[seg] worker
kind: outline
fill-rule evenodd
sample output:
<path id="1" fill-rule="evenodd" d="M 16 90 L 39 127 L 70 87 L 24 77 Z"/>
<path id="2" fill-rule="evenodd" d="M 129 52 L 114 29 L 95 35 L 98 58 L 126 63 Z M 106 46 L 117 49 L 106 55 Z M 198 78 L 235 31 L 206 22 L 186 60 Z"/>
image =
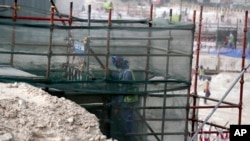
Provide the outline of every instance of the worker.
<path id="1" fill-rule="evenodd" d="M 111 125 L 111 129 L 115 134 L 114 137 L 120 141 L 135 141 L 134 136 L 130 135 L 127 134 L 132 133 L 135 131 L 134 112 L 134 107 L 137 105 L 138 101 L 138 96 L 133 94 L 132 92 L 136 91 L 136 88 L 132 85 L 134 84 L 124 84 L 120 83 L 118 87 L 119 91 L 124 93 L 125 91 L 125 95 L 118 95 L 112 98 L 111 102 L 113 114 L 113 120 L 118 122 L 120 123 L 115 123 L 115 125 Z M 134 74 L 133 74 L 132 70 L 129 69 L 128 61 L 123 58 L 123 56 L 112 56 L 112 63 L 118 70 L 119 68 L 119 72 L 111 72 L 110 76 L 112 80 L 123 81 L 131 81 L 135 80 Z M 112 137 L 112 132 L 111 135 Z"/>
<path id="2" fill-rule="evenodd" d="M 210 85 L 211 77 L 207 77 L 207 78 L 204 85 L 204 92 L 205 96 L 204 100 L 204 104 L 207 104 L 207 98 L 210 97 L 211 93 L 210 89 Z"/>
<path id="3" fill-rule="evenodd" d="M 122 14 L 120 13 L 116 14 L 118 15 L 118 20 L 121 20 L 122 18 Z"/>
<path id="4" fill-rule="evenodd" d="M 229 37 L 228 48 L 231 49 L 235 48 L 234 47 L 234 36 L 231 32 L 229 35 Z"/>
<path id="5" fill-rule="evenodd" d="M 199 80 L 203 80 L 204 82 L 205 78 L 205 72 L 203 66 L 201 65 L 199 69 Z"/>
<path id="6" fill-rule="evenodd" d="M 112 1 L 107 1 L 109 2 L 105 2 L 103 5 L 103 7 L 107 13 L 109 10 L 110 9 L 114 10 L 113 4 Z"/>
<path id="7" fill-rule="evenodd" d="M 225 13 L 223 9 L 221 12 L 221 22 L 224 22 Z"/>
<path id="8" fill-rule="evenodd" d="M 166 11 L 164 10 L 162 14 L 162 18 L 165 19 L 166 19 L 167 15 Z"/>

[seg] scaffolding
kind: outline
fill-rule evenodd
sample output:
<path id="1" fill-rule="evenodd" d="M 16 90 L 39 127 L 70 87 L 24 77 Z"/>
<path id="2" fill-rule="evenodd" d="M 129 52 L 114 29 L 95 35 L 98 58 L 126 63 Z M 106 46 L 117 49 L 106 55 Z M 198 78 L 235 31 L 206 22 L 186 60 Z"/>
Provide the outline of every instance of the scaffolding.
<path id="1" fill-rule="evenodd" d="M 247 27 L 248 11 L 245 12 L 245 18 L 243 36 L 242 57 L 242 61 L 240 73 L 239 75 L 225 93 L 220 99 L 207 98 L 208 100 L 217 102 L 217 104 L 210 106 L 200 106 L 198 105 L 198 101 L 201 97 L 203 99 L 207 97 L 204 97 L 198 96 L 197 87 L 197 78 L 198 74 L 199 58 L 201 46 L 200 47 L 201 40 L 201 36 L 202 16 L 203 6 L 201 6 L 200 9 L 199 25 L 198 34 L 197 48 L 196 52 L 195 73 L 196 73 L 194 83 L 194 93 L 190 94 L 193 98 L 193 106 L 189 107 L 194 110 L 192 110 L 192 116 L 191 120 L 196 120 L 192 122 L 192 130 L 191 134 L 190 141 L 198 140 L 198 134 L 203 134 L 205 135 L 204 139 L 210 139 L 210 135 L 213 134 L 217 134 L 218 137 L 219 135 L 219 139 L 229 140 L 229 135 L 230 129 L 228 123 L 228 121 L 225 125 L 221 125 L 221 123 L 217 124 L 208 121 L 218 108 L 237 108 L 238 110 L 238 119 L 237 123 L 233 123 L 236 124 L 241 125 L 242 123 L 242 110 L 243 96 L 244 74 L 250 66 L 249 63 L 246 67 L 245 65 L 246 51 L 247 43 L 246 39 L 247 35 Z M 224 100 L 236 84 L 238 82 L 240 82 L 240 88 L 239 101 L 235 102 L 228 102 Z M 195 118 L 197 113 L 199 109 L 206 109 L 208 108 L 212 109 L 211 111 L 204 120 L 198 120 Z M 203 129 L 205 125 L 209 125 L 210 129 L 206 131 L 203 130 Z M 202 135 L 199 140 L 203 140 L 203 139 Z M 214 130 L 210 130 L 213 129 L 210 127 L 214 127 Z"/>
<path id="2" fill-rule="evenodd" d="M 73 16 L 73 2 L 69 2 L 69 14 L 61 14 L 57 8 L 53 0 L 51 0 L 51 6 L 48 11 L 39 11 L 28 9 L 29 16 L 25 15 L 27 11 L 14 0 L 13 6 L 5 5 L 0 5 L 0 27 L 1 31 L 0 48 L 0 82 L 25 82 L 42 88 L 52 94 L 60 97 L 64 97 L 72 100 L 94 113 L 100 120 L 100 127 L 103 133 L 108 136 L 124 140 L 128 137 L 133 136 L 135 140 L 160 141 L 170 140 L 175 141 L 186 141 L 193 137 L 197 141 L 196 134 L 205 132 L 199 132 L 198 123 L 203 123 L 217 127 L 229 132 L 229 128 L 219 125 L 198 120 L 198 110 L 201 108 L 214 108 L 214 106 L 199 106 L 197 100 L 204 98 L 197 95 L 197 80 L 199 60 L 199 56 L 196 61 L 195 76 L 194 93 L 190 94 L 190 90 L 192 78 L 193 41 L 194 41 L 195 23 L 171 23 L 171 14 L 169 21 L 161 19 L 153 18 L 153 4 L 150 8 L 149 18 L 136 20 L 112 20 L 112 9 L 109 10 L 107 19 L 91 19 L 91 5 L 88 5 L 88 13 L 87 18 L 78 18 Z M 118 125 L 122 128 L 125 123 L 118 120 L 112 114 L 113 111 L 111 103 L 116 96 L 127 96 L 136 94 L 139 98 L 137 105 L 133 108 L 134 112 L 133 123 L 134 123 L 133 132 L 124 134 L 120 132 L 116 132 L 117 128 L 113 125 Z M 130 69 L 134 71 L 135 81 L 119 81 L 110 79 L 110 73 L 119 71 L 112 64 L 110 58 L 113 56 L 123 56 L 129 63 Z M 227 106 L 219 106 L 218 108 L 230 107 L 239 108 L 239 125 L 242 105 L 238 105 L 226 102 Z M 132 85 L 137 89 L 133 91 L 125 91 L 119 88 L 122 85 Z M 198 36 L 198 42 L 197 55 L 199 55 L 200 36 Z M 218 131 L 209 131 L 209 134 L 218 133 Z M 210 100 L 220 102 L 217 99 L 207 98 Z M 195 21 L 196 11 L 194 11 L 193 21 Z M 201 6 L 200 21 L 202 18 L 202 8 Z M 243 87 L 243 75 L 240 80 Z M 241 67 L 244 71 L 244 60 Z M 201 30 L 201 21 L 198 29 Z"/>

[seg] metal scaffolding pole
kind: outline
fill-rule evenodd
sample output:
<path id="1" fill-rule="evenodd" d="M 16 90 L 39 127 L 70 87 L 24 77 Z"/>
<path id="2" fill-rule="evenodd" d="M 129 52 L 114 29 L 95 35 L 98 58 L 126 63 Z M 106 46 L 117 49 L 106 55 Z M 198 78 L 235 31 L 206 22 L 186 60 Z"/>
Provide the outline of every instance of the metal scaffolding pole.
<path id="1" fill-rule="evenodd" d="M 151 51 L 151 48 L 149 48 L 151 47 L 147 48 L 147 54 L 145 72 L 145 79 L 148 80 L 149 64 L 150 57 L 149 55 Z M 151 22 L 153 19 L 153 5 L 151 2 L 150 9 L 150 19 L 149 19 L 150 21 L 148 25 L 151 29 L 152 26 L 152 23 Z M 143 98 L 143 107 L 146 107 L 147 97 L 148 99 L 147 95 L 144 95 Z M 146 111 L 144 108 L 142 111 L 142 115 L 143 119 L 144 119 L 146 115 Z M 151 30 L 148 33 L 148 38 L 151 38 L 152 35 Z M 146 125 L 142 124 L 142 131 L 143 131 L 147 130 L 145 128 L 145 126 Z M 148 46 L 151 46 L 151 40 L 148 40 L 147 44 Z M 147 83 L 146 85 L 145 83 L 144 90 L 147 91 L 148 87 Z M 158 141 L 160 139 L 156 136 L 155 136 Z M 153 131 L 151 130 L 150 130 L 151 132 Z"/>
<path id="2" fill-rule="evenodd" d="M 50 25 L 51 23 L 49 38 L 48 55 L 47 53 L 48 60 L 47 64 L 46 77 L 47 81 L 50 77 L 51 61 L 52 53 L 52 43 L 53 33 L 54 17 L 54 13 L 55 7 L 53 6 L 51 6 Z"/>
<path id="3" fill-rule="evenodd" d="M 197 48 L 196 52 L 197 54 L 195 68 L 195 73 L 194 88 L 194 94 L 197 95 L 197 85 L 198 77 L 199 61 L 200 48 L 201 38 L 201 34 L 202 20 L 202 16 L 203 6 L 201 6 L 200 9 L 199 28 L 198 33 L 199 31 L 198 35 Z M 195 117 L 196 115 L 196 113 L 195 108 L 192 112 L 192 117 L 193 119 L 197 117 Z M 195 127 L 195 123 L 193 121 L 192 124 L 191 130 L 192 132 L 196 129 L 194 129 Z M 196 106 L 197 102 L 195 97 L 193 100 L 193 105 Z M 195 21 L 194 22 L 195 24 Z"/>
<path id="4" fill-rule="evenodd" d="M 244 70 L 245 64 L 246 51 L 247 43 L 246 39 L 247 35 L 247 31 L 248 19 L 248 11 L 246 11 L 245 14 L 245 19 L 244 34 L 243 46 L 242 57 L 242 70 Z M 240 83 L 240 91 L 239 106 L 239 117 L 238 122 L 239 126 L 241 124 L 242 112 L 242 108 L 243 94 L 243 90 L 244 78 L 244 74 L 241 78 Z"/>
<path id="5" fill-rule="evenodd" d="M 220 105 L 224 100 L 236 84 L 242 77 L 246 71 L 250 66 L 250 64 L 245 68 L 243 69 L 237 79 L 235 79 L 235 80 L 229 88 L 225 93 L 218 103 L 217 103 L 210 113 L 208 115 L 201 125 L 202 126 L 199 126 L 195 133 L 190 140 L 190 141 L 194 141 L 196 137 L 197 136 L 199 131 L 203 128 L 206 123 L 211 117 L 214 113 L 219 107 Z"/>

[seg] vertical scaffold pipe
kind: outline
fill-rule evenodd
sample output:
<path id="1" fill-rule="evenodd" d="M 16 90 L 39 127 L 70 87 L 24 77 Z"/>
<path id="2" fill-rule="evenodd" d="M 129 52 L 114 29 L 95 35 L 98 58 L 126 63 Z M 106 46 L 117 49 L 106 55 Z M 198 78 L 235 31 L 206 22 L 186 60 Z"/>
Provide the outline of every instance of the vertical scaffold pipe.
<path id="1" fill-rule="evenodd" d="M 109 10 L 108 23 L 109 28 L 111 25 L 112 13 L 112 8 L 110 8 Z"/>
<path id="2" fill-rule="evenodd" d="M 180 0 L 180 9 L 179 22 L 181 22 L 182 18 L 182 0 Z"/>
<path id="3" fill-rule="evenodd" d="M 153 4 L 151 4 L 150 9 L 150 15 L 149 20 L 150 18 L 149 27 L 152 27 L 152 23 L 153 15 Z"/>
<path id="4" fill-rule="evenodd" d="M 88 4 L 88 38 L 90 36 L 90 32 L 91 20 L 91 4 Z M 87 68 L 87 72 L 90 72 L 90 67 L 89 69 L 90 64 L 89 66 L 90 62 L 90 61 L 89 57 L 90 59 L 89 55 L 90 51 L 89 52 L 89 47 L 87 47 L 85 46 L 86 52 L 88 54 L 87 59 L 86 63 L 87 62 L 86 66 Z M 86 76 L 86 77 L 88 81 L 89 75 Z"/>
<path id="5" fill-rule="evenodd" d="M 14 64 L 13 61 L 14 63 L 14 54 L 13 54 L 15 47 L 15 40 L 16 42 L 15 37 L 16 37 L 15 30 L 15 25 L 13 25 L 12 32 L 12 38 L 11 49 L 11 53 L 10 64 L 13 68 Z"/>
<path id="6" fill-rule="evenodd" d="M 14 0 L 13 9 L 13 21 L 15 22 L 17 18 L 17 0 Z"/>
<path id="7" fill-rule="evenodd" d="M 54 6 L 55 11 L 57 15 L 60 19 L 62 19 L 62 16 L 61 16 L 59 11 L 56 6 L 53 0 L 50 0 L 52 6 Z M 68 21 L 66 20 L 60 20 L 56 19 L 56 20 L 61 21 L 64 26 L 66 26 L 66 25 L 65 21 Z M 70 37 L 71 37 L 71 36 L 70 35 Z"/>
<path id="8" fill-rule="evenodd" d="M 60 14 L 60 13 L 55 4 L 53 0 L 50 0 L 51 5 L 54 6 L 55 10 L 57 16 L 61 19 L 62 17 Z M 70 53 L 71 49 L 70 51 L 71 44 L 70 41 L 67 43 L 67 53 Z M 66 66 L 66 70 L 68 70 L 69 62 L 70 58 L 68 54 L 67 56 L 67 60 L 66 58 L 67 65 Z M 70 40 L 72 37 L 72 35 L 70 31 L 70 30 L 66 30 L 68 31 L 68 36 Z M 62 24 L 65 26 L 67 25 L 65 21 L 63 20 L 61 20 Z M 66 77 L 69 77 L 67 75 L 69 74 L 66 73 Z M 72 7 L 73 9 L 73 6 Z"/>
<path id="9" fill-rule="evenodd" d="M 196 10 L 194 10 L 193 13 L 193 23 L 196 27 Z M 189 88 L 188 91 L 189 96 L 187 100 L 187 107 L 189 107 L 189 101 L 191 96 L 190 91 L 191 88 Z M 195 124 L 194 121 L 194 120 L 191 121 L 192 125 L 192 129 L 191 130 L 193 134 Z M 196 118 L 195 117 L 195 115 L 194 110 L 196 109 L 191 109 L 193 110 L 192 113 L 192 119 Z M 187 116 L 186 114 L 187 118 L 188 121 L 189 118 L 189 113 L 188 115 L 190 107 L 187 111 Z M 192 71 L 191 77 L 191 81 L 193 78 L 193 72 Z M 186 137 L 185 135 L 185 140 L 187 140 L 188 135 Z M 196 72 L 195 76 L 196 78 L 198 74 Z M 193 100 L 194 99 L 197 97 L 193 96 Z M 195 37 L 193 37 L 193 42 L 195 39 Z M 193 31 L 194 33 L 195 36 L 195 30 Z M 188 134 L 190 135 L 192 136 L 192 134 Z M 192 70 L 193 71 L 193 67 Z"/>
<path id="10" fill-rule="evenodd" d="M 106 53 L 106 67 L 105 65 L 104 69 L 109 70 L 109 64 L 110 50 L 110 29 L 111 25 L 112 13 L 112 8 L 109 8 L 108 24 L 108 26 L 107 38 Z M 108 71 L 105 71 L 105 79 L 107 79 L 108 75 Z"/>
<path id="11" fill-rule="evenodd" d="M 12 33 L 12 38 L 11 51 L 11 55 L 10 62 L 11 66 L 13 66 L 14 56 L 13 51 L 14 53 L 15 41 L 15 26 L 13 26 Z M 16 22 L 17 16 L 17 0 L 14 0 L 13 9 L 13 21 Z"/>
<path id="12" fill-rule="evenodd" d="M 169 13 L 170 18 L 170 22 L 172 22 L 172 9 L 170 9 L 170 15 Z"/>
<path id="13" fill-rule="evenodd" d="M 68 44 L 67 48 L 67 59 L 66 57 L 67 67 L 68 67 L 70 63 L 69 60 L 70 62 L 70 56 L 68 54 L 69 53 L 71 52 L 71 41 L 68 41 L 67 45 Z M 69 26 L 73 25 L 72 24 L 72 20 L 73 6 L 73 2 L 70 2 L 70 6 L 69 21 Z M 68 36 L 71 37 L 72 37 L 71 32 L 70 34 L 70 29 L 68 32 Z M 56 7 L 55 6 L 55 10 L 58 15 L 60 13 L 57 13 L 58 11 Z M 66 24 L 64 21 L 63 23 L 64 27 Z M 61 18 L 60 15 L 59 18 Z M 67 76 L 67 73 L 66 74 Z"/>
<path id="14" fill-rule="evenodd" d="M 162 121 L 161 134 L 162 132 L 161 139 L 163 141 L 164 139 L 165 125 L 166 111 L 166 107 L 167 91 L 167 83 L 164 84 L 164 90 L 165 88 L 163 95 L 164 93 L 163 98 L 163 103 L 162 107 L 163 105 L 162 111 L 163 109 L 162 114 L 162 119 L 161 123 Z M 169 77 L 168 76 L 169 70 L 169 56 L 167 55 L 166 60 L 166 67 L 165 78 Z M 169 54 L 170 44 L 170 40 L 168 40 L 167 50 L 167 54 L 168 54 Z M 170 9 L 170 23 L 172 20 L 172 9 Z M 171 37 L 171 30 L 169 30 L 169 37 Z"/>
<path id="15" fill-rule="evenodd" d="M 147 43 L 149 47 L 147 49 L 147 59 L 145 71 L 145 80 L 148 81 L 149 64 L 149 62 L 150 51 L 151 49 L 150 50 L 151 44 L 151 40 L 148 40 L 148 43 Z M 153 13 L 153 5 L 151 2 L 150 10 L 150 14 L 148 26 L 151 27 L 152 27 Z M 142 117 L 144 118 L 143 121 L 145 124 L 144 126 L 144 124 L 142 124 L 142 128 L 141 128 L 143 132 L 148 130 L 145 129 L 145 125 L 148 125 L 147 124 L 146 120 L 145 122 L 146 113 L 145 108 L 143 108 L 142 115 L 143 115 Z M 143 107 L 146 107 L 147 97 L 147 95 L 143 95 Z M 160 141 L 160 138 L 155 134 L 153 134 L 156 139 L 158 141 Z M 152 33 L 151 34 L 151 30 L 149 30 L 148 35 L 149 39 L 150 38 Z M 145 92 L 147 92 L 147 84 L 146 82 L 144 89 Z M 153 133 L 154 133 L 154 130 L 149 127 L 147 128 Z"/>
<path id="16" fill-rule="evenodd" d="M 245 72 L 250 66 L 250 64 L 248 64 L 248 66 L 241 71 L 239 75 L 234 81 L 229 88 L 222 97 L 219 101 L 214 107 L 212 110 L 205 119 L 195 132 L 194 134 L 189 141 L 195 141 L 195 139 L 197 136 L 200 130 L 204 128 L 204 126 L 215 112 L 219 107 L 220 105 L 225 99 L 230 92 L 234 87 L 239 80 L 241 79 Z"/>
<path id="17" fill-rule="evenodd" d="M 90 27 L 91 23 L 91 5 L 89 3 L 88 8 L 88 27 Z M 90 32 L 89 34 L 90 30 L 88 30 L 88 35 L 90 35 Z"/>
<path id="18" fill-rule="evenodd" d="M 54 14 L 55 6 L 51 6 L 50 20 L 50 24 L 53 25 L 54 23 Z"/>
<path id="19" fill-rule="evenodd" d="M 245 66 L 246 50 L 247 43 L 246 38 L 248 29 L 247 28 L 248 14 L 248 10 L 247 12 L 246 10 L 245 15 L 244 29 L 243 44 L 242 59 L 242 70 L 244 70 Z M 242 108 L 243 94 L 244 77 L 244 76 L 243 74 L 240 81 L 240 94 L 239 103 L 239 107 L 238 124 L 241 125 L 242 112 Z"/>
<path id="20" fill-rule="evenodd" d="M 54 20 L 54 13 L 55 7 L 53 6 L 51 6 L 51 10 L 50 21 L 51 26 L 50 24 L 50 33 L 49 40 L 48 55 L 48 62 L 47 66 L 46 79 L 48 80 L 50 76 L 50 71 L 52 52 L 52 38 L 53 30 L 54 26 L 53 28 Z"/>
<path id="21" fill-rule="evenodd" d="M 197 46 L 196 55 L 195 73 L 194 88 L 194 95 L 197 95 L 197 81 L 199 66 L 199 58 L 200 50 L 201 34 L 202 20 L 203 6 L 200 6 L 200 14 L 198 34 Z M 194 109 L 193 108 L 192 119 L 196 118 L 196 109 Z M 195 124 L 192 120 L 192 128 L 191 126 L 192 134 L 195 129 Z M 196 106 L 197 102 L 196 101 L 196 97 L 194 97 L 193 100 L 193 106 Z"/>
<path id="22" fill-rule="evenodd" d="M 73 6 L 73 2 L 70 2 L 70 7 L 69 20 L 69 26 L 73 25 L 72 24 L 72 18 Z"/>

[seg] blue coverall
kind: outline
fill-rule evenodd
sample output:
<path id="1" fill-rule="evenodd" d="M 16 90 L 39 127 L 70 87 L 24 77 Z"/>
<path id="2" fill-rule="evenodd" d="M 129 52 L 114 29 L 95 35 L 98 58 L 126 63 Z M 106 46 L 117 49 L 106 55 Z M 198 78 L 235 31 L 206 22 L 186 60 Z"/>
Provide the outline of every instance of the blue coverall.
<path id="1" fill-rule="evenodd" d="M 111 134 L 114 134 L 110 136 L 113 136 L 120 141 L 135 141 L 134 136 L 128 135 L 124 135 L 126 134 L 135 132 L 134 131 L 134 109 L 133 109 L 137 102 L 124 102 L 124 95 L 118 95 L 113 98 L 111 102 L 112 110 L 113 114 L 111 115 L 113 116 L 112 119 L 115 125 L 111 125 Z M 122 65 L 119 72 L 114 72 L 111 74 L 111 78 L 114 80 L 125 81 L 134 80 L 133 75 L 131 70 L 129 70 L 129 67 L 126 62 L 124 65 Z M 131 85 L 129 84 L 122 84 L 122 86 L 119 86 L 119 91 L 124 92 L 128 91 L 130 89 Z"/>

